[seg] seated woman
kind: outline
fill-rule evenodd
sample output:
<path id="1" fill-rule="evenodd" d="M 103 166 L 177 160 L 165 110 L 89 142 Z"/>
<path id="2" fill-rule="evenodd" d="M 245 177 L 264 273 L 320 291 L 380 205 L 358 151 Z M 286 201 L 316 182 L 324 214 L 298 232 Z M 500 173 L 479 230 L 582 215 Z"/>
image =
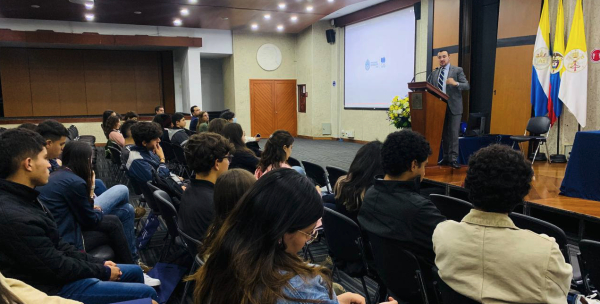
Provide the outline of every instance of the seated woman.
<path id="1" fill-rule="evenodd" d="M 103 222 L 104 215 L 116 215 L 120 220 L 125 236 L 126 248 L 112 248 L 117 251 L 128 249 L 130 260 L 137 261 L 139 257 L 135 246 L 134 223 L 134 208 L 129 202 L 129 189 L 123 185 L 117 185 L 110 188 L 100 195 L 96 197 L 94 193 L 95 183 L 95 176 L 91 162 L 92 149 L 89 144 L 77 141 L 71 141 L 66 144 L 63 153 L 63 166 L 58 170 L 52 173 L 47 184 L 41 187 L 36 188 L 40 193 L 39 198 L 53 215 L 58 227 L 61 237 L 67 242 L 72 244 L 80 250 L 86 250 L 82 230 L 93 230 Z"/>
<path id="2" fill-rule="evenodd" d="M 185 131 L 186 122 L 185 117 L 182 113 L 176 113 L 172 115 L 173 127 L 168 129 L 168 134 L 170 142 L 175 145 L 180 146 L 186 143 L 189 138 L 189 136 Z"/>
<path id="3" fill-rule="evenodd" d="M 198 133 L 207 132 L 208 130 L 209 119 L 209 115 L 208 112 L 204 111 L 201 111 L 199 116 L 199 120 L 197 126 L 196 132 Z"/>
<path id="4" fill-rule="evenodd" d="M 281 168 L 292 168 L 300 173 L 305 175 L 304 169 L 296 166 L 292 167 L 287 163 L 288 158 L 291 156 L 294 139 L 288 131 L 282 130 L 276 130 L 267 141 L 257 168 L 254 173 L 256 178 L 258 179 L 266 173 L 274 169 Z"/>
<path id="5" fill-rule="evenodd" d="M 117 116 L 109 116 L 104 125 L 106 130 L 104 131 L 109 134 L 108 139 L 116 143 L 121 149 L 125 144 L 125 140 L 123 136 L 120 132 L 119 130 L 120 126 L 120 118 Z"/>
<path id="6" fill-rule="evenodd" d="M 224 134 L 222 132 L 224 128 L 228 123 L 228 121 L 224 119 L 220 118 L 215 118 L 217 119 L 213 119 L 208 125 L 208 130 L 206 131 L 216 133 L 222 135 Z"/>
<path id="7" fill-rule="evenodd" d="M 118 116 L 116 112 L 111 110 L 107 110 L 103 112 L 103 117 L 101 125 L 101 129 L 102 129 L 106 138 L 108 139 L 109 136 L 110 130 L 105 127 L 107 119 L 112 116 Z M 106 132 L 109 131 L 108 133 Z"/>
<path id="8" fill-rule="evenodd" d="M 228 139 L 230 143 L 234 145 L 235 149 L 234 157 L 230 163 L 229 168 L 241 168 L 249 171 L 250 172 L 254 173 L 257 167 L 259 160 L 253 151 L 248 148 L 245 143 L 245 133 L 240 125 L 236 123 L 228 123 L 223 130 L 223 136 Z"/>
<path id="9" fill-rule="evenodd" d="M 373 185 L 376 175 L 384 175 L 381 163 L 381 151 L 382 143 L 377 140 L 368 143 L 359 149 L 349 169 L 348 174 L 340 177 L 334 187 L 334 195 L 324 195 L 323 200 L 327 203 L 334 203 L 337 211 L 349 217 L 358 223 L 357 216 L 367 189 Z"/>
<path id="10" fill-rule="evenodd" d="M 203 253 L 208 255 L 205 265 L 194 274 L 195 284 L 194 303 L 228 304 L 233 303 L 349 303 L 364 303 L 365 299 L 358 294 L 346 293 L 336 296 L 333 292 L 330 271 L 324 267 L 306 263 L 297 254 L 303 246 L 316 238 L 315 228 L 323 213 L 323 206 L 320 195 L 306 177 L 292 170 L 279 169 L 269 173 L 257 181 L 243 197 L 225 221 L 209 246 Z"/>

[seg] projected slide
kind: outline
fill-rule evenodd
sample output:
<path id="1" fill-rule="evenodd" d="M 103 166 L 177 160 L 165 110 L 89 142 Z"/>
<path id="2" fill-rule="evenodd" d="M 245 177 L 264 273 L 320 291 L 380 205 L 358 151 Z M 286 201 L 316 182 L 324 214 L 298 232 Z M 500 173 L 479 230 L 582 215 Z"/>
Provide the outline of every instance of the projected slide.
<path id="1" fill-rule="evenodd" d="M 389 107 L 394 96 L 403 97 L 408 94 L 407 83 L 411 81 L 414 75 L 415 29 L 415 19 L 413 9 L 408 8 L 355 24 L 346 26 L 345 33 L 345 108 L 361 108 L 372 109 Z"/>

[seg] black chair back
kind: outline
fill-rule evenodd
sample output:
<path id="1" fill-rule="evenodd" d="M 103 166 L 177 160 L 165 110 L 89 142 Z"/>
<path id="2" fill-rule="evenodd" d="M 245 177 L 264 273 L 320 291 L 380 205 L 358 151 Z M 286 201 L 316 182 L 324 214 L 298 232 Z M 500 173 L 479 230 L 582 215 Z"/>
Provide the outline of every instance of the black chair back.
<path id="1" fill-rule="evenodd" d="M 600 285 L 600 242 L 596 241 L 588 240 L 584 239 L 579 242 L 580 258 L 580 267 L 582 271 L 582 276 L 584 280 L 588 294 L 592 294 L 592 289 L 589 285 L 594 285 L 597 289 Z M 589 283 L 588 284 L 587 279 L 589 279 Z"/>
<path id="2" fill-rule="evenodd" d="M 438 272 L 435 268 L 432 272 L 434 281 L 434 285 L 436 290 L 436 294 L 438 295 L 438 302 L 442 302 L 439 304 L 478 304 L 480 303 L 467 297 L 455 291 L 444 282 L 439 276 Z"/>
<path id="3" fill-rule="evenodd" d="M 363 259 L 362 246 L 358 246 L 362 243 L 361 231 L 358 225 L 351 219 L 329 208 L 325 207 L 322 221 L 327 243 L 331 258 L 337 267 L 352 277 L 359 277 L 367 274 L 367 270 Z"/>
<path id="4" fill-rule="evenodd" d="M 161 215 L 161 212 L 159 208 L 159 205 L 154 197 L 153 193 L 155 189 L 152 189 L 156 186 L 152 186 L 150 182 L 146 183 L 136 182 L 138 181 L 131 180 L 131 181 L 141 192 L 145 199 L 147 204 L 155 215 Z"/>
<path id="5" fill-rule="evenodd" d="M 165 141 L 162 141 L 161 140 L 160 145 L 163 150 L 165 158 L 166 161 L 171 162 L 177 162 L 177 158 L 174 151 L 173 146 L 170 142 Z"/>
<path id="6" fill-rule="evenodd" d="M 545 234 L 555 239 L 567 263 L 570 263 L 570 257 L 569 253 L 567 236 L 563 230 L 555 225 L 545 221 L 526 215 L 512 212 L 509 216 L 515 225 L 520 228 L 529 230 L 539 234 Z"/>
<path id="7" fill-rule="evenodd" d="M 301 162 L 296 159 L 292 157 L 289 157 L 287 161 L 290 166 L 294 166 L 303 167 L 301 163 Z"/>
<path id="8" fill-rule="evenodd" d="M 174 206 L 178 209 L 181 201 L 182 193 L 183 195 L 183 190 L 180 185 L 178 185 L 175 181 L 171 180 L 172 181 L 166 180 L 171 177 L 165 178 L 161 177 L 155 169 L 152 172 L 153 179 L 152 180 L 152 185 L 156 187 L 161 190 L 165 191 L 170 197 Z"/>
<path id="9" fill-rule="evenodd" d="M 381 237 L 373 233 L 367 232 L 368 237 L 371 245 L 377 272 L 379 276 L 387 288 L 389 295 L 393 297 L 397 300 L 402 300 L 411 303 L 422 303 L 427 304 L 429 302 L 421 268 L 418 260 L 415 255 L 403 248 L 398 241 Z"/>
<path id="10" fill-rule="evenodd" d="M 117 145 L 112 143 L 114 142 L 110 142 L 108 148 L 111 152 L 111 159 L 112 163 L 120 167 L 122 163 L 121 156 L 122 151 L 121 150 Z"/>
<path id="11" fill-rule="evenodd" d="M 176 145 L 171 144 L 172 147 L 174 151 L 175 157 L 178 163 L 185 164 L 186 164 L 185 154 L 184 151 L 183 147 Z"/>
<path id="12" fill-rule="evenodd" d="M 73 125 L 71 125 L 68 129 L 69 135 L 69 139 L 72 140 L 77 140 L 77 139 L 79 136 L 77 127 Z"/>
<path id="13" fill-rule="evenodd" d="M 430 194 L 430 199 L 442 214 L 449 220 L 453 220 L 459 222 L 468 214 L 473 207 L 474 206 L 470 203 L 460 199 L 444 195 L 436 194 Z"/>
<path id="14" fill-rule="evenodd" d="M 307 161 L 302 160 L 302 164 L 305 170 L 307 177 L 311 178 L 312 179 L 321 187 L 327 187 L 327 188 L 331 193 L 329 182 L 326 171 L 319 165 L 316 164 L 308 161 Z"/>
<path id="15" fill-rule="evenodd" d="M 178 227 L 178 232 L 184 243 L 186 247 L 186 248 L 192 257 L 196 256 L 198 254 L 198 250 L 201 245 L 202 247 L 202 242 L 196 239 L 195 239 L 188 235 L 184 232 Z"/>
<path id="16" fill-rule="evenodd" d="M 170 196 L 165 192 L 161 190 L 156 190 L 153 194 L 155 199 L 159 204 L 159 208 L 161 211 L 161 215 L 167 226 L 168 231 L 171 236 L 174 237 L 178 236 L 177 215 L 177 211 L 173 205 Z"/>
<path id="17" fill-rule="evenodd" d="M 340 177 L 348 174 L 348 172 L 340 168 L 332 166 L 326 166 L 326 170 L 328 174 L 328 178 L 332 188 L 336 185 L 338 180 Z"/>
<path id="18" fill-rule="evenodd" d="M 548 133 L 549 129 L 550 129 L 551 123 L 550 119 L 546 116 L 541 116 L 537 117 L 532 117 L 528 122 L 526 130 L 532 134 L 543 134 Z"/>

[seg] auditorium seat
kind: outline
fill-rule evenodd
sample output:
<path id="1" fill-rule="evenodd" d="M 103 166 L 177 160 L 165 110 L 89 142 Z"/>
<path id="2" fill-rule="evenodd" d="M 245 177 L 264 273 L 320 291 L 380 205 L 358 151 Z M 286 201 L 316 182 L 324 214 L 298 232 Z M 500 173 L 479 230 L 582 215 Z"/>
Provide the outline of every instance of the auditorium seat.
<path id="1" fill-rule="evenodd" d="M 337 167 L 331 166 L 326 166 L 326 169 L 331 187 L 334 188 L 337 183 L 338 179 L 342 176 L 344 176 L 348 174 L 348 172 L 347 171 Z"/>
<path id="2" fill-rule="evenodd" d="M 579 246 L 580 254 L 578 255 L 579 265 L 581 270 L 583 281 L 587 294 L 590 295 L 597 291 L 600 284 L 600 242 L 591 240 L 584 240 L 586 239 L 580 241 Z"/>
<path id="3" fill-rule="evenodd" d="M 551 123 L 549 118 L 545 116 L 541 116 L 537 117 L 533 117 L 529 119 L 524 135 L 525 136 L 511 136 L 510 139 L 513 140 L 513 149 L 515 143 L 518 143 L 519 145 L 524 142 L 537 142 L 537 146 L 535 150 L 533 159 L 532 160 L 532 164 L 534 163 L 541 144 L 543 144 L 546 148 L 546 155 L 548 163 L 550 163 L 550 160 L 548 148 L 546 141 L 548 133 L 550 129 Z M 529 132 L 531 136 L 527 136 L 527 132 Z M 519 148 L 523 151 L 522 147 Z"/>
<path id="4" fill-rule="evenodd" d="M 326 187 L 329 192 L 332 192 L 330 184 L 328 178 L 327 173 L 320 165 L 307 161 L 303 160 L 301 163 L 305 170 L 307 177 L 312 179 L 321 187 Z"/>
<path id="5" fill-rule="evenodd" d="M 571 263 L 570 259 L 567 236 L 562 229 L 555 225 L 545 221 L 530 216 L 512 212 L 509 216 L 517 227 L 522 229 L 526 229 L 534 232 L 540 234 L 544 234 L 554 238 L 559 246 L 560 249 L 567 263 Z"/>
<path id="6" fill-rule="evenodd" d="M 470 203 L 460 199 L 444 195 L 436 194 L 431 194 L 429 197 L 436 206 L 441 213 L 443 215 L 449 220 L 460 222 L 470 211 L 474 206 Z"/>
<path id="7" fill-rule="evenodd" d="M 114 260 L 115 256 L 115 254 L 113 250 L 110 246 L 106 245 L 102 245 L 88 252 L 87 253 L 97 258 L 101 259 L 105 261 Z"/>
<path id="8" fill-rule="evenodd" d="M 177 222 L 177 211 L 173 205 L 170 197 L 165 191 L 158 189 L 154 188 L 153 195 L 156 201 L 161 212 L 161 216 L 167 227 L 168 232 L 167 237 L 170 239 L 164 244 L 159 261 L 161 261 L 165 258 L 169 251 L 171 247 L 176 242 L 178 235 L 179 237 Z M 148 184 L 151 188 L 154 187 L 149 180 Z"/>
<path id="9" fill-rule="evenodd" d="M 439 276 L 438 270 L 434 267 L 432 271 L 436 296 L 438 297 L 437 302 L 441 304 L 478 304 L 478 302 L 458 293 L 446 284 Z"/>

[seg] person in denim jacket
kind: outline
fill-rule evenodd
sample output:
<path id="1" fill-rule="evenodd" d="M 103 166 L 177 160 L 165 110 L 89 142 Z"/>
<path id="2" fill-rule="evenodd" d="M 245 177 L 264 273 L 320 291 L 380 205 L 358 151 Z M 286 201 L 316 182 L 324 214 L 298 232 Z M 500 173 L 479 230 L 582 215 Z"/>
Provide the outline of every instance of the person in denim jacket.
<path id="1" fill-rule="evenodd" d="M 330 271 L 326 268 L 304 262 L 297 254 L 305 244 L 312 242 L 316 237 L 316 229 L 324 210 L 320 195 L 308 179 L 294 170 L 282 169 L 269 171 L 254 184 L 227 218 L 211 243 L 201 249 L 200 256 L 208 256 L 204 265 L 193 276 L 195 283 L 194 299 L 195 303 L 227 304 L 232 303 L 340 303 L 344 304 L 357 303 L 365 303 L 365 299 L 358 294 L 346 293 L 337 296 L 333 293 Z M 389 304 L 398 304 L 391 297 Z"/>

